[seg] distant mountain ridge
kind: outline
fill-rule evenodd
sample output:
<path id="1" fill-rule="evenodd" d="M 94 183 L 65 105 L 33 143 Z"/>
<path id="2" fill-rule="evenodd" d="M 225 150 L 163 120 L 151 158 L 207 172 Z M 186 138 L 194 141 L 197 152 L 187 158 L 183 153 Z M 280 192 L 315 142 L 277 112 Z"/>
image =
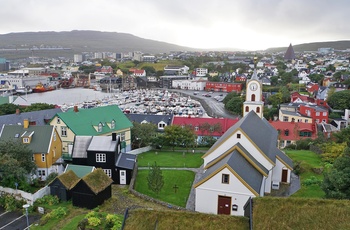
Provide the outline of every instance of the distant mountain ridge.
<path id="1" fill-rule="evenodd" d="M 41 45 L 54 47 L 60 46 L 66 48 L 70 48 L 74 53 L 89 52 L 121 52 L 140 51 L 144 53 L 158 53 L 174 51 L 194 51 L 194 48 L 180 46 L 164 42 L 141 38 L 128 33 L 106 32 L 81 30 L 73 30 L 75 31 L 55 32 L 34 32 L 12 33 L 0 35 L 0 49 L 19 48 L 30 48 L 33 46 L 40 47 Z"/>
<path id="2" fill-rule="evenodd" d="M 295 44 L 292 44 L 294 51 L 298 52 L 311 51 L 316 51 L 320 48 L 333 48 L 336 50 L 343 50 L 350 49 L 350 40 L 343 40 L 342 41 L 338 41 L 318 42 L 308 43 L 293 45 Z M 265 51 L 270 52 L 285 52 L 287 49 L 289 45 L 289 44 L 285 47 L 281 47 L 269 48 Z"/>

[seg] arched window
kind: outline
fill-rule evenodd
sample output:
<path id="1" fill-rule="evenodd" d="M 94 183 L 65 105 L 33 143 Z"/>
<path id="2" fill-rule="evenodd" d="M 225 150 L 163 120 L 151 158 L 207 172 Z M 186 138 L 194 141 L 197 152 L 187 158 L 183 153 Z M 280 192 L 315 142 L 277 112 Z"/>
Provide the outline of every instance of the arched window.
<path id="1" fill-rule="evenodd" d="M 249 112 L 249 106 L 246 106 L 245 108 L 245 112 Z"/>
<path id="2" fill-rule="evenodd" d="M 251 101 L 255 101 L 255 94 L 252 94 L 251 97 Z"/>
<path id="3" fill-rule="evenodd" d="M 260 113 L 260 107 L 257 107 L 256 109 L 256 113 Z"/>

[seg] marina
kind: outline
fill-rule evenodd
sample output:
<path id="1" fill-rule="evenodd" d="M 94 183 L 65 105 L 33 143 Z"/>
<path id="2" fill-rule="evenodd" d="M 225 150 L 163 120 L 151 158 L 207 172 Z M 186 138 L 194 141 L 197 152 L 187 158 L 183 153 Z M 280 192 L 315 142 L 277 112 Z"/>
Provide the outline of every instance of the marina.
<path id="1" fill-rule="evenodd" d="M 125 113 L 152 114 L 157 114 L 162 115 L 171 114 L 179 116 L 188 116 L 201 117 L 206 115 L 202 105 L 196 100 L 187 95 L 182 95 L 181 93 L 171 92 L 162 89 L 144 89 L 125 91 L 117 91 L 109 93 L 102 91 L 85 88 L 75 88 L 67 89 L 61 88 L 56 90 L 39 93 L 34 93 L 22 95 L 22 98 L 26 100 L 29 104 L 36 103 L 41 103 L 54 104 L 65 110 L 78 106 L 78 108 L 93 108 L 98 106 L 117 105 Z"/>

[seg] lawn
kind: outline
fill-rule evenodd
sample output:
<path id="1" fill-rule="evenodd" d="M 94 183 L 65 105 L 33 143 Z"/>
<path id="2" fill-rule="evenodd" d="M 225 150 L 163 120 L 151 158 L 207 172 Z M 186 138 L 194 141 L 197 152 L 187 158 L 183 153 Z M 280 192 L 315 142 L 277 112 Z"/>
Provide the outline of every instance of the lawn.
<path id="1" fill-rule="evenodd" d="M 136 180 L 135 186 L 135 190 L 141 193 L 169 203 L 177 206 L 186 207 L 187 200 L 194 180 L 195 173 L 191 171 L 181 170 L 162 170 L 162 174 L 164 178 L 164 185 L 158 196 L 152 191 L 148 189 L 147 178 L 149 170 L 139 170 Z M 177 186 L 177 189 L 173 188 Z"/>
<path id="2" fill-rule="evenodd" d="M 323 198 L 325 194 L 320 186 L 323 180 L 323 176 L 322 172 L 323 168 L 323 163 L 320 156 L 315 153 L 311 151 L 303 150 L 286 150 L 286 154 L 294 161 L 294 165 L 295 164 L 300 161 L 300 172 L 301 188 L 299 191 L 292 195 L 292 197 L 316 198 Z"/>
<path id="3" fill-rule="evenodd" d="M 195 153 L 183 151 L 183 152 L 161 151 L 150 151 L 138 155 L 137 160 L 138 158 L 138 167 L 148 167 L 154 164 L 154 162 L 157 162 L 157 165 L 161 167 L 167 167 L 180 168 L 184 167 L 191 168 L 199 168 L 203 163 L 203 161 L 201 157 L 204 153 L 199 153 L 197 152 Z"/>

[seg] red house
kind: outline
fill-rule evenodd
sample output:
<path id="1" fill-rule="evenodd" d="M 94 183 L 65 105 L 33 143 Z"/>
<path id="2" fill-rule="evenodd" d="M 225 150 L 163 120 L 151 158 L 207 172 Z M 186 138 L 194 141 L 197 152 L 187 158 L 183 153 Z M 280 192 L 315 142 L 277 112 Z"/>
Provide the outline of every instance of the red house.
<path id="1" fill-rule="evenodd" d="M 298 109 L 298 112 L 301 114 L 312 118 L 313 123 L 319 123 L 323 122 L 328 123 L 328 109 L 324 108 L 325 107 L 311 105 L 305 104 L 301 104 Z"/>
<path id="2" fill-rule="evenodd" d="M 306 95 L 303 95 L 298 92 L 293 92 L 293 94 L 292 92 L 290 96 L 291 98 L 291 102 L 294 103 L 300 103 L 302 102 L 307 103 L 312 102 L 310 103 L 315 103 L 315 99 Z"/>
<path id="3" fill-rule="evenodd" d="M 206 82 L 206 90 L 209 91 L 225 92 L 229 92 L 228 93 L 233 91 L 240 92 L 242 91 L 243 84 L 241 83 L 236 83 L 218 82 Z"/>
<path id="4" fill-rule="evenodd" d="M 270 124 L 278 131 L 279 135 L 278 139 L 278 143 L 281 148 L 283 148 L 290 144 L 293 144 L 298 140 L 304 139 L 308 138 L 315 139 L 317 138 L 317 125 L 314 123 L 291 122 L 276 121 L 270 121 Z"/>
<path id="5" fill-rule="evenodd" d="M 313 94 L 318 91 L 319 87 L 318 83 L 309 82 L 306 86 L 307 93 L 308 92 L 310 93 Z"/>

